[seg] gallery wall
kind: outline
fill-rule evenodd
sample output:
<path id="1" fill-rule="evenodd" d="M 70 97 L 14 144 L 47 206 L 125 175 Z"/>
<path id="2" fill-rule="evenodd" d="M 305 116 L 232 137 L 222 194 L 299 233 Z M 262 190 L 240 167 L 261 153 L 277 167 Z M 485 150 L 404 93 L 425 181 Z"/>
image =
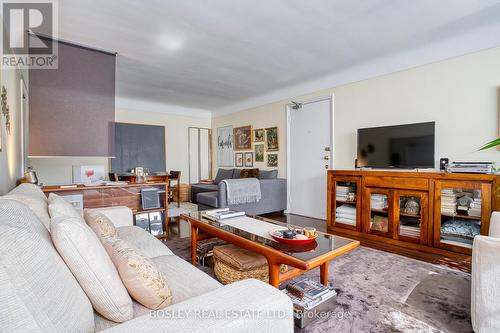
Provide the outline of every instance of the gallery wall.
<path id="1" fill-rule="evenodd" d="M 286 112 L 284 104 L 270 104 L 248 110 L 245 110 L 235 113 L 212 118 L 213 146 L 213 172 L 214 177 L 219 167 L 217 164 L 217 128 L 228 126 L 235 128 L 243 126 L 251 125 L 253 129 L 262 129 L 274 127 L 278 127 L 278 141 L 279 151 L 264 152 L 264 162 L 255 162 L 255 153 L 253 148 L 254 142 L 251 150 L 245 150 L 241 152 L 254 152 L 254 167 L 266 170 L 278 169 L 278 177 L 286 178 Z M 267 167 L 267 154 L 277 154 L 278 158 L 278 167 Z M 221 167 L 224 168 L 231 168 L 229 167 Z"/>
<path id="2" fill-rule="evenodd" d="M 447 157 L 451 160 L 486 161 L 500 161 L 500 152 L 495 150 L 477 151 L 480 146 L 498 136 L 499 117 L 498 92 L 500 85 L 500 47 L 498 47 L 382 76 L 348 84 L 300 96 L 293 96 L 288 99 L 222 116 L 213 118 L 212 125 L 214 132 L 219 126 L 231 125 L 238 126 L 251 124 L 260 127 L 278 125 L 280 130 L 279 172 L 281 177 L 286 177 L 286 153 L 285 148 L 286 132 L 286 104 L 292 100 L 297 101 L 334 94 L 334 133 L 336 145 L 333 150 L 336 169 L 353 169 L 356 156 L 356 134 L 358 128 L 432 121 L 436 121 L 436 140 L 435 163 L 436 168 L 440 157 Z"/>

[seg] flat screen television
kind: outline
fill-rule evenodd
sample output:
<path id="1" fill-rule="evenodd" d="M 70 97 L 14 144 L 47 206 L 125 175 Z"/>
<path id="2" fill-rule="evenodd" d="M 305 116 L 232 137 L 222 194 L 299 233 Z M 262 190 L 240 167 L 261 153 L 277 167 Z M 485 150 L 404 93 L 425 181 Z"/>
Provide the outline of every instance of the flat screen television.
<path id="1" fill-rule="evenodd" d="M 435 138 L 435 122 L 420 123 L 391 126 L 358 129 L 357 136 L 357 167 L 382 168 L 399 168 L 403 169 L 424 168 L 434 168 Z"/>

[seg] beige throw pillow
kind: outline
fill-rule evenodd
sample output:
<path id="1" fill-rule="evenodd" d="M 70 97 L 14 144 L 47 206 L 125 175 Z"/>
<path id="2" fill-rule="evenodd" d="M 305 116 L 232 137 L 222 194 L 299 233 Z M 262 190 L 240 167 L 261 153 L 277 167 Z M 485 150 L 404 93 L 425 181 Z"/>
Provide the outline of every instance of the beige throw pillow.
<path id="1" fill-rule="evenodd" d="M 154 263 L 149 259 L 139 254 L 127 245 L 125 241 L 117 238 L 107 238 L 102 240 L 106 250 L 114 263 L 125 286 L 130 294 L 137 302 L 150 309 L 157 310 L 169 306 L 172 302 L 172 293 L 164 277 Z"/>
<path id="2" fill-rule="evenodd" d="M 132 319 L 133 315 L 132 301 L 123 284 L 116 269 L 97 236 L 85 223 L 81 222 L 81 218 L 58 216 L 51 220 L 51 237 L 57 250 L 89 298 L 95 310 L 104 317 L 115 322 L 123 322 Z"/>
<path id="3" fill-rule="evenodd" d="M 82 215 L 79 211 L 75 209 L 72 205 L 61 196 L 54 193 L 50 193 L 48 198 L 49 204 L 48 208 L 51 219 L 52 218 L 63 216 L 79 218 L 81 219 Z"/>
<path id="4" fill-rule="evenodd" d="M 90 227 L 100 238 L 113 237 L 117 237 L 117 232 L 115 227 L 111 220 L 106 216 L 102 213 L 91 210 L 86 209 L 84 212 L 84 218 L 86 222 Z"/>

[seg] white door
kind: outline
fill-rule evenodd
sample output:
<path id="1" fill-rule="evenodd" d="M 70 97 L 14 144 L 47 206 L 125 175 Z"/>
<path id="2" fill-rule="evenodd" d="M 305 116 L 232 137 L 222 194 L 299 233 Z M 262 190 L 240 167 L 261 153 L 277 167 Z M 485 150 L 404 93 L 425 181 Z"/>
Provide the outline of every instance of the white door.
<path id="1" fill-rule="evenodd" d="M 305 102 L 298 107 L 292 105 L 288 106 L 289 124 L 288 140 L 289 162 L 288 167 L 289 189 L 289 201 L 288 212 L 294 214 L 322 219 L 326 219 L 326 203 L 327 169 L 332 167 L 333 121 L 333 98 L 328 98 L 315 101 Z"/>

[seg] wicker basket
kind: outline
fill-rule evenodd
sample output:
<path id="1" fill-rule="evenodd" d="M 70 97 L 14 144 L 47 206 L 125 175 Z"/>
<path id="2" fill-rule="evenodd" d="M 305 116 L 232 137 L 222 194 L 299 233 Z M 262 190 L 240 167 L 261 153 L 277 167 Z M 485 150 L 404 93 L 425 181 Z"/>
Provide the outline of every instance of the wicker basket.
<path id="1" fill-rule="evenodd" d="M 238 270 L 227 264 L 222 261 L 215 256 L 214 257 L 214 271 L 216 276 L 221 283 L 227 284 L 245 279 L 252 278 L 258 279 L 268 284 L 268 266 L 264 265 L 256 269 L 246 271 L 242 271 Z"/>

